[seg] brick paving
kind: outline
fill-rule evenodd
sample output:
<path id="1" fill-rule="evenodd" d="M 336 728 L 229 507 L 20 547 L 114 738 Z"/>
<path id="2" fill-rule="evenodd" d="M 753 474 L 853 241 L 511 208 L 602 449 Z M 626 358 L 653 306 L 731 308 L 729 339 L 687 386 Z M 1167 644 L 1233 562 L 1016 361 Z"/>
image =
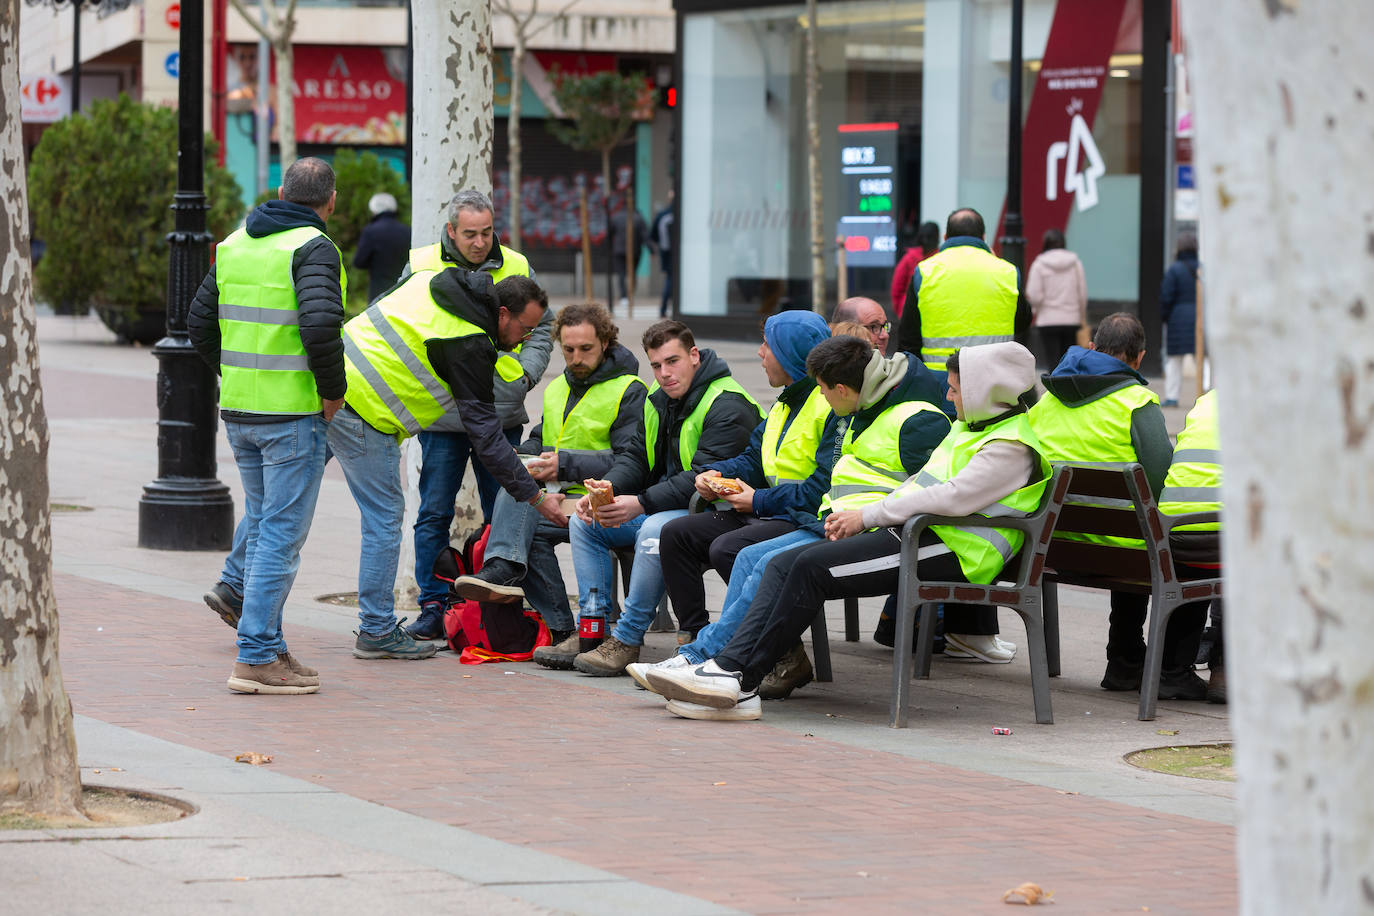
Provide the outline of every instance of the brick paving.
<path id="1" fill-rule="evenodd" d="M 1001 892 L 1028 879 L 1056 892 L 1057 913 L 1219 913 L 1236 911 L 1233 829 L 1226 826 L 783 731 L 760 723 L 700 723 L 674 719 L 646 694 L 629 695 L 592 687 L 580 676 L 534 676 L 517 665 L 460 666 L 450 654 L 425 662 L 365 662 L 351 658 L 349 637 L 286 623 L 293 652 L 322 671 L 322 692 L 305 698 L 232 695 L 223 685 L 233 658 L 232 635 L 204 606 L 58 572 L 63 670 L 77 713 L 225 757 L 251 750 L 274 754 L 274 770 L 395 809 L 617 873 L 624 877 L 751 912 L 1001 912 Z"/>

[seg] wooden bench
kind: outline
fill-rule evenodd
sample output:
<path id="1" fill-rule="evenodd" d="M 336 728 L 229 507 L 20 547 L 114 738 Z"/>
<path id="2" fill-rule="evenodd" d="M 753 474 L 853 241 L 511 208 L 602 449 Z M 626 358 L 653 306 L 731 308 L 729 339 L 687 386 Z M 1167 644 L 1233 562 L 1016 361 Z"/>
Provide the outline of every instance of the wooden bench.
<path id="1" fill-rule="evenodd" d="M 1169 617 L 1179 606 L 1222 596 L 1221 570 L 1206 570 L 1212 575 L 1182 580 L 1168 543 L 1171 530 L 1180 526 L 1221 520 L 1217 511 L 1172 516 L 1161 513 L 1149 487 L 1143 467 L 1137 463 L 1071 463 L 1073 477 L 1049 549 L 1043 590 L 1045 633 L 1051 677 L 1060 674 L 1057 584 L 1065 584 L 1151 595 L 1138 719 L 1154 719 L 1163 655 L 1163 642 Z M 1063 539 L 1066 532 L 1143 540 L 1144 548 Z"/>
<path id="2" fill-rule="evenodd" d="M 920 514 L 906 521 L 902 534 L 902 566 L 899 580 L 890 727 L 906 727 L 913 654 L 904 648 L 911 645 L 917 607 L 921 610 L 919 639 L 915 652 L 916 676 L 929 678 L 937 604 L 993 605 L 1013 608 L 1025 624 L 1027 649 L 1030 659 L 1034 711 L 1039 724 L 1053 724 L 1048 677 L 1057 672 L 1057 628 L 1053 638 L 1054 662 L 1052 666 L 1049 653 L 1048 616 L 1042 605 L 1042 581 L 1051 538 L 1077 469 L 1057 466 L 1035 513 L 1023 518 L 997 518 L 990 523 L 997 527 L 1018 529 L 1026 535 L 1022 549 L 1004 566 L 1003 575 L 1016 571 L 1013 579 L 985 585 L 957 582 L 922 581 L 917 570 L 917 550 L 921 532 L 934 525 L 988 527 L 990 519 L 980 516 L 954 518 Z"/>

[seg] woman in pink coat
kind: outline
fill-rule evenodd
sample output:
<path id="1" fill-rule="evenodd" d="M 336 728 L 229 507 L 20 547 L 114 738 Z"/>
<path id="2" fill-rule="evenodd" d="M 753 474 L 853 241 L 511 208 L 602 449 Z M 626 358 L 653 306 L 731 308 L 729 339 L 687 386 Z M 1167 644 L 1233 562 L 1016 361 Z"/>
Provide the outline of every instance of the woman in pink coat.
<path id="1" fill-rule="evenodd" d="M 1059 229 L 1048 229 L 1043 236 L 1043 251 L 1030 266 L 1025 293 L 1033 313 L 1033 324 L 1039 330 L 1051 369 L 1058 364 L 1069 347 L 1075 343 L 1079 328 L 1086 326 L 1087 291 L 1083 267 L 1078 257 L 1064 247 L 1064 234 Z"/>

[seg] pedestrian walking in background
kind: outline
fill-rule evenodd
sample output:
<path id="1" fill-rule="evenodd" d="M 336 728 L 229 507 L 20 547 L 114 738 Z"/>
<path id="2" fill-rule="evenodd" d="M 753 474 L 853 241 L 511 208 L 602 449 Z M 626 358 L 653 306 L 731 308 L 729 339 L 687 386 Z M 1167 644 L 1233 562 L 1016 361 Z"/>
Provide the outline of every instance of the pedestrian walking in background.
<path id="1" fill-rule="evenodd" d="M 1065 248 L 1064 234 L 1059 229 L 1051 228 L 1044 233 L 1041 253 L 1032 264 L 1027 275 L 1026 293 L 1033 315 L 1032 323 L 1039 331 L 1049 366 L 1057 366 L 1071 346 L 1075 345 L 1079 330 L 1087 325 L 1087 294 L 1084 270 L 1077 255 Z"/>
<path id="2" fill-rule="evenodd" d="M 396 283 L 407 262 L 411 245 L 411 228 L 399 219 L 397 201 L 393 195 L 381 191 L 371 197 L 368 205 L 372 218 L 362 230 L 353 262 L 354 266 L 369 271 L 368 302 L 374 301 Z"/>
<path id="3" fill-rule="evenodd" d="M 1167 269 L 1161 285 L 1160 302 L 1161 319 L 1164 323 L 1167 358 L 1165 362 L 1165 399 L 1162 406 L 1170 407 L 1177 406 L 1181 390 L 1183 356 L 1195 352 L 1196 318 L 1196 290 L 1199 265 L 1196 234 L 1184 231 L 1178 237 L 1175 260 Z"/>
<path id="4" fill-rule="evenodd" d="M 916 233 L 916 245 L 905 252 L 895 268 L 891 288 L 891 292 L 894 314 L 900 318 L 916 267 L 924 259 L 936 253 L 939 247 L 939 226 L 934 222 L 928 221 L 921 224 Z"/>
<path id="5" fill-rule="evenodd" d="M 660 306 L 660 318 L 668 317 L 673 285 L 672 260 L 672 235 L 675 218 L 675 197 L 673 189 L 668 190 L 668 204 L 655 215 L 648 239 L 650 247 L 658 253 L 663 281 L 663 287 Z"/>
<path id="6" fill-rule="evenodd" d="M 627 215 L 624 208 L 612 217 L 610 227 L 612 254 L 612 272 L 618 278 L 620 306 L 629 310 L 629 279 L 626 272 L 627 255 L 633 245 L 633 269 L 637 274 L 648 235 L 648 228 L 643 218 L 636 210 L 633 214 L 633 240 L 627 239 Z"/>
<path id="7" fill-rule="evenodd" d="M 319 691 L 318 672 L 302 665 L 289 653 L 282 630 L 283 606 L 299 568 L 299 553 L 310 529 L 324 469 L 327 426 L 343 403 L 346 381 L 342 338 L 346 281 L 340 251 L 324 230 L 336 202 L 334 171 L 322 159 L 307 157 L 297 161 L 285 172 L 278 199 L 262 203 L 250 213 L 244 225 L 217 246 L 217 258 L 194 297 L 188 313 L 188 335 L 198 354 L 220 374 L 220 412 L 243 484 L 245 508 L 219 582 L 205 596 L 206 603 L 238 632 L 238 653 L 227 687 L 241 693 L 304 694 Z"/>

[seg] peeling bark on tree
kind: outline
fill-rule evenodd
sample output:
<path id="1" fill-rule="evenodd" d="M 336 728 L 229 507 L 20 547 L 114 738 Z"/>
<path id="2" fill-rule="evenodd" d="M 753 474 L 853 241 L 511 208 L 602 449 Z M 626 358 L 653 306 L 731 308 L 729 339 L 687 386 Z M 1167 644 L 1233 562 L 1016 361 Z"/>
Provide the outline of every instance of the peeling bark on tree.
<path id="1" fill-rule="evenodd" d="M 1183 10 L 1195 111 L 1209 346 L 1217 363 L 1225 479 L 1226 650 L 1231 716 L 1236 738 L 1241 908 L 1246 913 L 1374 913 L 1374 793 L 1368 775 L 1374 750 L 1374 474 L 1374 201 L 1367 162 L 1374 129 L 1374 58 L 1368 53 L 1374 7 L 1331 0 L 1189 0 Z"/>
<path id="2" fill-rule="evenodd" d="M 63 687 L 58 656 L 58 621 L 52 579 L 47 466 L 48 432 L 40 384 L 31 273 L 25 164 L 21 136 L 17 40 L 19 17 L 18 0 L 0 0 L 0 198 L 4 207 L 0 219 L 0 811 L 19 810 L 36 814 L 81 818 L 81 790 L 70 702 Z"/>

